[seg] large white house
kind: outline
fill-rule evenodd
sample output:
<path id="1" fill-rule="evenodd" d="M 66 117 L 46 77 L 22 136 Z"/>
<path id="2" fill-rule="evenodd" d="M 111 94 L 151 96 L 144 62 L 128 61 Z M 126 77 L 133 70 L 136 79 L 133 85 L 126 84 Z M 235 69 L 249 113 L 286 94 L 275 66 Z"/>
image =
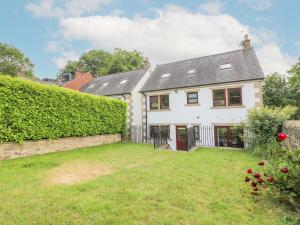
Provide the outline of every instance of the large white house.
<path id="1" fill-rule="evenodd" d="M 238 134 L 232 128 L 240 124 L 240 122 L 246 119 L 248 110 L 262 105 L 262 86 L 264 77 L 263 72 L 256 56 L 254 49 L 250 47 L 250 41 L 247 37 L 243 43 L 244 48 L 239 50 L 197 58 L 170 63 L 157 66 L 140 91 L 143 95 L 143 130 L 144 140 L 149 140 L 153 134 L 152 133 L 155 128 L 159 128 L 168 132 L 168 143 L 171 149 L 184 150 L 188 150 L 188 130 L 193 130 L 195 137 L 200 145 L 240 147 L 242 144 Z M 201 134 L 203 128 L 205 132 Z"/>

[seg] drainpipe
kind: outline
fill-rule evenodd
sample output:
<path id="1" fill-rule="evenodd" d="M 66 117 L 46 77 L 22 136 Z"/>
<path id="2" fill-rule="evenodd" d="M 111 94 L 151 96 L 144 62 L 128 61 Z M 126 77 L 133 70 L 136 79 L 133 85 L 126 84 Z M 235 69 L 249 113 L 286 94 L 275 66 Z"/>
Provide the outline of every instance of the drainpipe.
<path id="1" fill-rule="evenodd" d="M 147 116 L 148 118 L 147 109 L 147 95 L 143 92 L 141 93 L 144 95 L 145 99 L 145 103 L 146 117 L 146 123 L 145 121 L 146 125 L 146 128 L 145 133 L 146 142 L 147 144 L 147 139 L 148 133 L 147 135 L 148 131 L 148 127 L 147 129 L 148 125 L 148 120 Z"/>

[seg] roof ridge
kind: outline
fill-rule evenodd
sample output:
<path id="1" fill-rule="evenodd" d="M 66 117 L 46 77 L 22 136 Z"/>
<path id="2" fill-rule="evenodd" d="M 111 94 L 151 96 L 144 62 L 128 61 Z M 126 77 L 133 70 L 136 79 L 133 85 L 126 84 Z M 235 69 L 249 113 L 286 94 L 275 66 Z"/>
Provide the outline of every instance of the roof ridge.
<path id="1" fill-rule="evenodd" d="M 145 70 L 146 69 L 143 68 L 139 69 L 128 71 L 114 73 L 100 76 L 99 76 L 94 79 L 105 77 L 112 76 L 116 76 L 121 74 L 133 72 Z"/>
<path id="2" fill-rule="evenodd" d="M 189 61 L 193 60 L 198 59 L 209 57 L 220 55 L 225 54 L 236 52 L 240 51 L 251 50 L 254 48 L 252 47 L 248 49 L 239 49 L 231 51 L 224 52 L 220 53 L 214 54 L 203 56 L 192 58 L 183 60 L 175 61 L 167 63 L 161 64 L 157 64 L 157 66 L 161 66 L 170 64 L 182 62 Z"/>

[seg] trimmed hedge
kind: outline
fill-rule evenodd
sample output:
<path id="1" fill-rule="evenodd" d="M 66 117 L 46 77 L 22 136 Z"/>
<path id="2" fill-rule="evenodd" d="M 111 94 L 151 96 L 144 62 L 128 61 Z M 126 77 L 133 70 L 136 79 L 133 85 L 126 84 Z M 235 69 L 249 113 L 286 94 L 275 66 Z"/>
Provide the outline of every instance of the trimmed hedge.
<path id="1" fill-rule="evenodd" d="M 126 114 L 127 104 L 121 101 L 100 96 L 96 96 L 58 87 L 40 84 L 36 82 L 0 75 L 0 142 L 21 142 L 25 140 L 55 139 L 63 137 L 86 136 L 94 135 L 113 134 L 122 132 L 126 126 Z"/>

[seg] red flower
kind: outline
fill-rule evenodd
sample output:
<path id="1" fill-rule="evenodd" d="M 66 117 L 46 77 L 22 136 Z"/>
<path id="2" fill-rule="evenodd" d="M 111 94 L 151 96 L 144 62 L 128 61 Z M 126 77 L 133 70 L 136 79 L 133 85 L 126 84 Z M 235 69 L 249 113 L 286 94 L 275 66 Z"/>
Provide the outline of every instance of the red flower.
<path id="1" fill-rule="evenodd" d="M 282 173 L 288 173 L 288 168 L 285 167 L 280 170 Z"/>
<path id="2" fill-rule="evenodd" d="M 265 162 L 263 161 L 261 161 L 257 164 L 260 166 L 264 166 L 265 164 Z"/>
<path id="3" fill-rule="evenodd" d="M 256 187 L 257 185 L 258 184 L 254 181 L 251 182 L 252 187 Z"/>
<path id="4" fill-rule="evenodd" d="M 253 191 L 255 192 L 259 190 L 258 189 L 257 187 L 253 187 Z"/>
<path id="5" fill-rule="evenodd" d="M 267 178 L 267 181 L 270 182 L 274 181 L 274 178 L 271 176 Z"/>
<path id="6" fill-rule="evenodd" d="M 288 137 L 288 135 L 282 132 L 280 133 L 278 133 L 278 139 L 281 141 L 283 141 L 287 139 Z"/>
<path id="7" fill-rule="evenodd" d="M 250 178 L 246 176 L 245 178 L 245 182 L 249 182 L 250 180 Z"/>
<path id="8" fill-rule="evenodd" d="M 258 173 L 255 173 L 254 176 L 256 178 L 260 178 L 262 176 Z"/>
<path id="9" fill-rule="evenodd" d="M 261 184 L 263 181 L 263 179 L 259 177 L 257 180 L 257 182 Z"/>
<path id="10" fill-rule="evenodd" d="M 253 172 L 253 171 L 250 167 L 247 171 L 248 174 L 252 174 Z"/>

